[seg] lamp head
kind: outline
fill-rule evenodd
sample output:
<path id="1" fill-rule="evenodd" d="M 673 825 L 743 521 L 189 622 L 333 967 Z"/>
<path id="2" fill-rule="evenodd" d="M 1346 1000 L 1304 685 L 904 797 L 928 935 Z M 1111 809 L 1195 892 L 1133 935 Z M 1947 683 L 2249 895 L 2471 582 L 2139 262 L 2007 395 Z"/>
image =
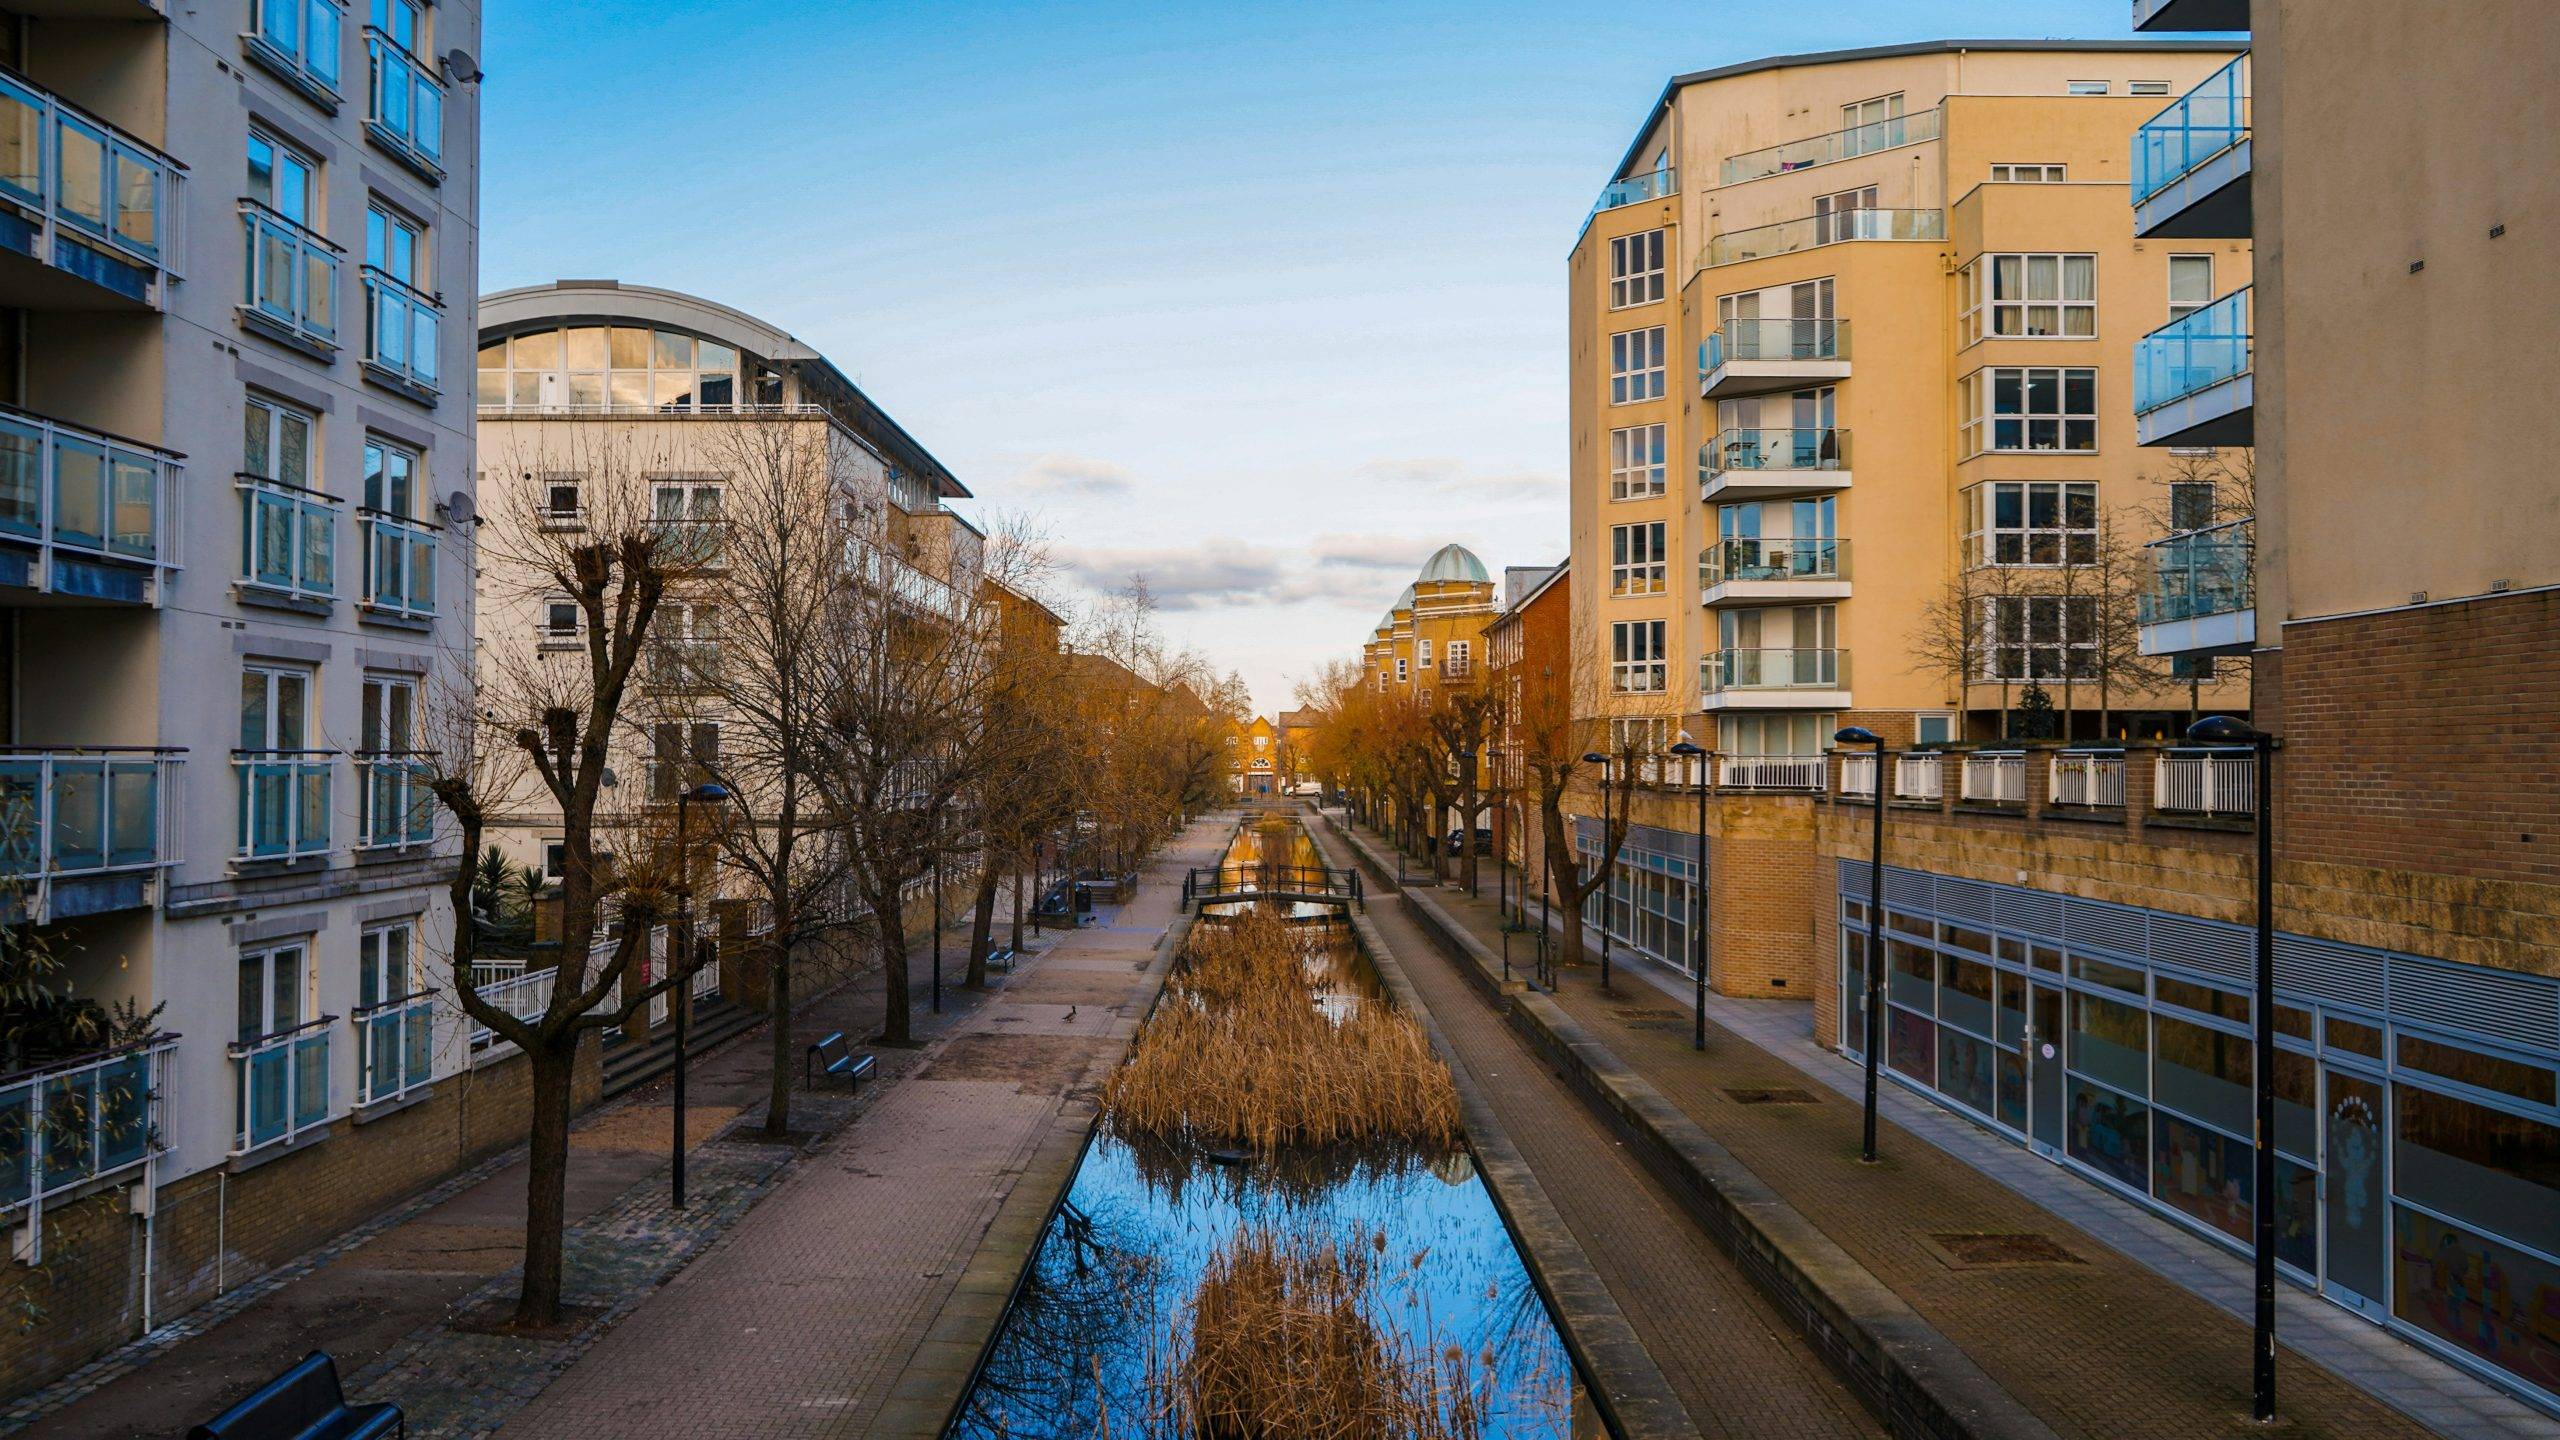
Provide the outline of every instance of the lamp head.
<path id="1" fill-rule="evenodd" d="M 2188 728 L 2186 739 L 2197 744 L 2224 745 L 2254 744 L 2267 736 L 2236 717 L 2224 715 L 2206 716 Z"/>
<path id="2" fill-rule="evenodd" d="M 697 803 L 720 803 L 732 797 L 728 788 L 715 782 L 706 782 L 686 792 L 685 798 Z"/>
<path id="3" fill-rule="evenodd" d="M 1835 742 L 1842 745 L 1882 745 L 1882 738 L 1864 727 L 1850 726 L 1836 730 L 1834 737 Z"/>
<path id="4" fill-rule="evenodd" d="M 1701 757 L 1709 752 L 1694 743 L 1685 739 L 1670 746 L 1668 753 L 1686 758 Z"/>
<path id="5" fill-rule="evenodd" d="M 1596 751 L 1586 752 L 1582 759 L 1586 763 L 1606 766 L 1609 762 L 1609 757 Z"/>

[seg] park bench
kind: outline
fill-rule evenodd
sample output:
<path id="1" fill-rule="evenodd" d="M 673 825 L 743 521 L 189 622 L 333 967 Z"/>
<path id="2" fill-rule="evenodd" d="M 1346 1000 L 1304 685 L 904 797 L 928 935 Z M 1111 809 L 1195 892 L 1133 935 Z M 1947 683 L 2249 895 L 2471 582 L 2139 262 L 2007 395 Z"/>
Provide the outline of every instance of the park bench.
<path id="1" fill-rule="evenodd" d="M 188 1432 L 188 1440 L 375 1440 L 379 1437 L 405 1436 L 405 1418 L 399 1406 L 390 1403 L 350 1404 L 344 1399 L 332 1356 L 316 1351 L 209 1421 L 198 1424 Z"/>
<path id="2" fill-rule="evenodd" d="M 808 1048 L 804 1065 L 804 1084 L 814 1088 L 816 1076 L 835 1077 L 842 1076 L 857 1088 L 860 1080 L 873 1074 L 877 1059 L 869 1053 L 855 1055 L 849 1051 L 843 1032 L 830 1033 Z"/>
<path id="3" fill-rule="evenodd" d="M 988 970 L 1010 972 L 1013 968 L 1017 953 L 1009 947 L 996 947 L 989 952 L 985 960 L 985 966 Z"/>

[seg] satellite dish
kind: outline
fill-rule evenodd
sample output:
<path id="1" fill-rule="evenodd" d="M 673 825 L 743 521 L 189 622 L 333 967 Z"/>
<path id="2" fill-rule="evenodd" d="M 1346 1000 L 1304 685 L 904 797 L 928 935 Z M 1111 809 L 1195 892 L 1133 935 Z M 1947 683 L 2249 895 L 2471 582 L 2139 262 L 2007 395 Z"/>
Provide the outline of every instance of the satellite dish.
<path id="1" fill-rule="evenodd" d="M 469 52 L 458 47 L 449 51 L 442 62 L 448 77 L 456 83 L 471 84 L 479 81 L 485 77 Z"/>
<path id="2" fill-rule="evenodd" d="M 475 519 L 476 508 L 473 496 L 470 491 L 459 489 L 452 491 L 444 505 L 452 523 L 460 524 L 472 523 Z"/>

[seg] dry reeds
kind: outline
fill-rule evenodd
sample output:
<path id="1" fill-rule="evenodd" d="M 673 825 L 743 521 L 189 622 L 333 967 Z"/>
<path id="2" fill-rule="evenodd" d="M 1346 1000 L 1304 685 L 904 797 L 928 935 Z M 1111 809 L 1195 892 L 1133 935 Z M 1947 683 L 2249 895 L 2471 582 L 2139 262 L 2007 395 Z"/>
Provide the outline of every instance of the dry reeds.
<path id="1" fill-rule="evenodd" d="M 1416 1022 L 1379 1002 L 1320 1008 L 1319 1001 L 1341 986 L 1328 948 L 1341 942 L 1323 927 L 1294 927 L 1275 915 L 1256 911 L 1222 925 L 1196 927 L 1165 997 L 1142 1029 L 1131 1057 L 1106 1083 L 1102 1098 L 1107 1123 L 1118 1136 L 1257 1149 L 1392 1142 L 1444 1148 L 1459 1143 L 1462 1127 L 1454 1085 Z"/>

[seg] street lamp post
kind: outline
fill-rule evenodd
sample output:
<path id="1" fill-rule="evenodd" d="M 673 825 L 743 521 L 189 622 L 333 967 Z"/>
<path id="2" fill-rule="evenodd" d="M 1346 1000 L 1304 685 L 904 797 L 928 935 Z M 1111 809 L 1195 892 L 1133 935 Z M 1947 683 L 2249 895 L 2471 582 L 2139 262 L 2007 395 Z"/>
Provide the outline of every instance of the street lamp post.
<path id="1" fill-rule="evenodd" d="M 938 1014 L 943 1010 L 942 964 L 942 858 L 938 844 L 932 866 L 932 918 L 933 930 L 932 953 L 932 1012 Z"/>
<path id="2" fill-rule="evenodd" d="M 1671 747 L 1670 753 L 1678 755 L 1698 766 L 1697 783 L 1698 800 L 1691 902 L 1688 918 L 1692 944 L 1692 961 L 1695 1004 L 1693 1049 L 1703 1052 L 1706 1047 L 1706 996 L 1705 889 L 1707 838 L 1707 750 L 1684 739 Z"/>
<path id="3" fill-rule="evenodd" d="M 685 1209 L 685 1164 L 686 1084 L 692 985 L 690 972 L 683 983 L 676 987 L 672 1111 L 671 1202 L 674 1209 Z M 681 792 L 677 796 L 679 891 L 680 903 L 678 933 L 682 938 L 681 961 L 690 966 L 697 958 L 694 936 L 693 888 L 689 849 L 688 808 L 696 799 L 710 805 L 726 801 L 732 792 L 720 784 L 708 782 Z"/>
<path id="4" fill-rule="evenodd" d="M 1865 1008 L 1863 1051 L 1864 1088 L 1862 1142 L 1862 1159 L 1869 1164 L 1876 1162 L 1881 1008 L 1880 1000 L 1884 895 L 1882 883 L 1885 823 L 1884 739 L 1865 728 L 1852 726 L 1837 730 L 1833 739 L 1840 745 L 1872 745 L 1874 758 L 1873 822 L 1867 905 L 1867 938 L 1863 1004 Z"/>
<path id="5" fill-rule="evenodd" d="M 2253 1342 L 2253 1417 L 2261 1423 L 2275 1419 L 2275 1181 L 2276 1168 L 2273 1073 L 2275 1066 L 2272 770 L 2277 737 L 2230 716 L 2208 716 L 2188 729 L 2187 740 L 2200 745 L 2249 745 L 2255 754 L 2255 1025 L 2254 1062 L 2255 1140 L 2253 1176 L 2254 1210 L 2255 1307 Z"/>
<path id="6" fill-rule="evenodd" d="M 1599 766 L 1601 770 L 1602 829 L 1599 892 L 1601 904 L 1600 988 L 1606 992 L 1610 987 L 1610 966 L 1612 941 L 1610 925 L 1613 898 L 1610 891 L 1611 856 L 1607 853 L 1610 814 L 1611 766 L 1610 758 L 1597 752 L 1587 752 L 1582 760 Z"/>

